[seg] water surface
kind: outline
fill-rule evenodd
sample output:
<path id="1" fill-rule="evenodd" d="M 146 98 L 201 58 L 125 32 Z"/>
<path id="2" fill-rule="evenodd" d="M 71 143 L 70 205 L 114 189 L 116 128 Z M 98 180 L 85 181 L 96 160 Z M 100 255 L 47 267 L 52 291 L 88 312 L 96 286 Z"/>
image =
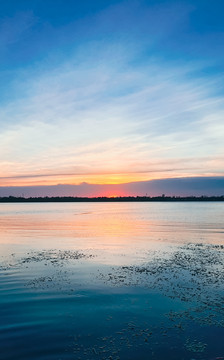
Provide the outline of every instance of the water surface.
<path id="1" fill-rule="evenodd" d="M 223 341 L 224 333 L 224 240 L 224 203 L 164 203 L 48 203 L 0 204 L 0 332 L 1 350 L 0 359 L 46 360 L 51 359 L 108 359 L 112 360 L 153 359 L 159 360 L 202 359 L 210 360 L 224 357 Z"/>

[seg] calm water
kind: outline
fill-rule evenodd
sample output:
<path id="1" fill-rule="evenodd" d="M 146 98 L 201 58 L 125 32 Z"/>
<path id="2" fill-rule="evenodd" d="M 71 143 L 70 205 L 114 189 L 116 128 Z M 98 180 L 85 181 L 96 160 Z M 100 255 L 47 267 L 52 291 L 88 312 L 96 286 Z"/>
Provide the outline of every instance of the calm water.
<path id="1" fill-rule="evenodd" d="M 147 359 L 163 360 L 224 359 L 224 203 L 51 203 L 43 204 L 0 204 L 0 360 L 19 359 L 23 360 L 98 359 L 122 360 Z"/>

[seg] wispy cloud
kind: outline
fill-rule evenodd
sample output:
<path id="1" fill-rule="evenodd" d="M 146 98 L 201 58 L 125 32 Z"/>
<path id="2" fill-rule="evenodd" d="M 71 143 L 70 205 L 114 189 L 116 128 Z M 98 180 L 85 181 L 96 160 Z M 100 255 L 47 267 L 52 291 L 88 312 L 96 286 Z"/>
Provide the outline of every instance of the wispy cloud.
<path id="1" fill-rule="evenodd" d="M 171 60 L 167 61 L 154 49 L 175 31 L 183 26 L 182 22 L 186 20 L 191 8 L 182 6 L 170 7 L 138 8 L 137 3 L 126 12 L 129 4 L 125 3 L 108 9 L 90 19 L 84 19 L 54 31 L 62 37 L 72 28 L 83 34 L 81 40 L 77 41 L 77 33 L 74 33 L 74 42 L 70 50 L 66 50 L 67 58 L 59 56 L 49 67 L 49 62 L 56 53 L 56 48 L 43 60 L 20 72 L 14 85 L 14 91 L 17 95 L 3 103 L 0 108 L 0 163 L 2 171 L 1 183 L 42 180 L 54 184 L 60 183 L 99 182 L 124 182 L 154 178 L 219 174 L 222 164 L 221 159 L 224 151 L 222 135 L 224 131 L 223 119 L 224 111 L 224 101 L 221 85 L 223 78 L 214 74 L 202 76 L 208 65 L 204 62 L 197 61 Z M 137 19 L 142 20 L 138 29 L 132 28 Z M 26 30 L 33 21 L 27 20 Z M 160 19 L 159 26 L 155 23 Z"/>

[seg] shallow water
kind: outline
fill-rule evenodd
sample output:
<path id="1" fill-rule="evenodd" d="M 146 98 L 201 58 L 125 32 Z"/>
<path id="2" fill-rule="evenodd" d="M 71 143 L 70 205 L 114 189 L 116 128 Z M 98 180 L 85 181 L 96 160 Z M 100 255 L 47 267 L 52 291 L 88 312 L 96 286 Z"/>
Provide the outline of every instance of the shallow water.
<path id="1" fill-rule="evenodd" d="M 102 359 L 119 360 L 150 359 L 163 360 L 198 359 L 211 360 L 224 357 L 224 222 L 224 203 L 50 203 L 28 204 L 0 204 L 0 360 L 23 359 L 53 360 L 68 359 Z"/>

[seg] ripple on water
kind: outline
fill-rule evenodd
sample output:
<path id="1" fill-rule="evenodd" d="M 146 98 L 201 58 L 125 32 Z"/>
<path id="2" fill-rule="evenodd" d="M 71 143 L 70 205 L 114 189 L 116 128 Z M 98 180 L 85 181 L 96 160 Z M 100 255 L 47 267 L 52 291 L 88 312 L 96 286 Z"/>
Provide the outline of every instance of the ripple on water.
<path id="1" fill-rule="evenodd" d="M 2 266 L 0 273 L 1 293 L 0 301 L 1 311 L 0 338 L 3 343 L 1 356 L 4 360 L 21 359 L 25 360 L 72 359 L 122 359 L 126 360 L 135 359 L 140 356 L 144 360 L 150 355 L 152 359 L 161 360 L 165 358 L 175 360 L 183 359 L 189 360 L 193 356 L 197 359 L 210 359 L 212 354 L 222 355 L 222 346 L 219 341 L 211 340 L 211 334 L 215 334 L 218 340 L 223 334 L 223 277 L 224 251 L 223 246 L 204 244 L 186 244 L 164 255 L 159 251 L 149 255 L 149 261 L 139 265 L 109 267 L 91 263 L 93 256 L 89 252 L 48 250 L 30 252 L 20 257 L 13 256 L 13 260 Z M 88 271 L 88 281 L 82 282 L 86 277 Z"/>

